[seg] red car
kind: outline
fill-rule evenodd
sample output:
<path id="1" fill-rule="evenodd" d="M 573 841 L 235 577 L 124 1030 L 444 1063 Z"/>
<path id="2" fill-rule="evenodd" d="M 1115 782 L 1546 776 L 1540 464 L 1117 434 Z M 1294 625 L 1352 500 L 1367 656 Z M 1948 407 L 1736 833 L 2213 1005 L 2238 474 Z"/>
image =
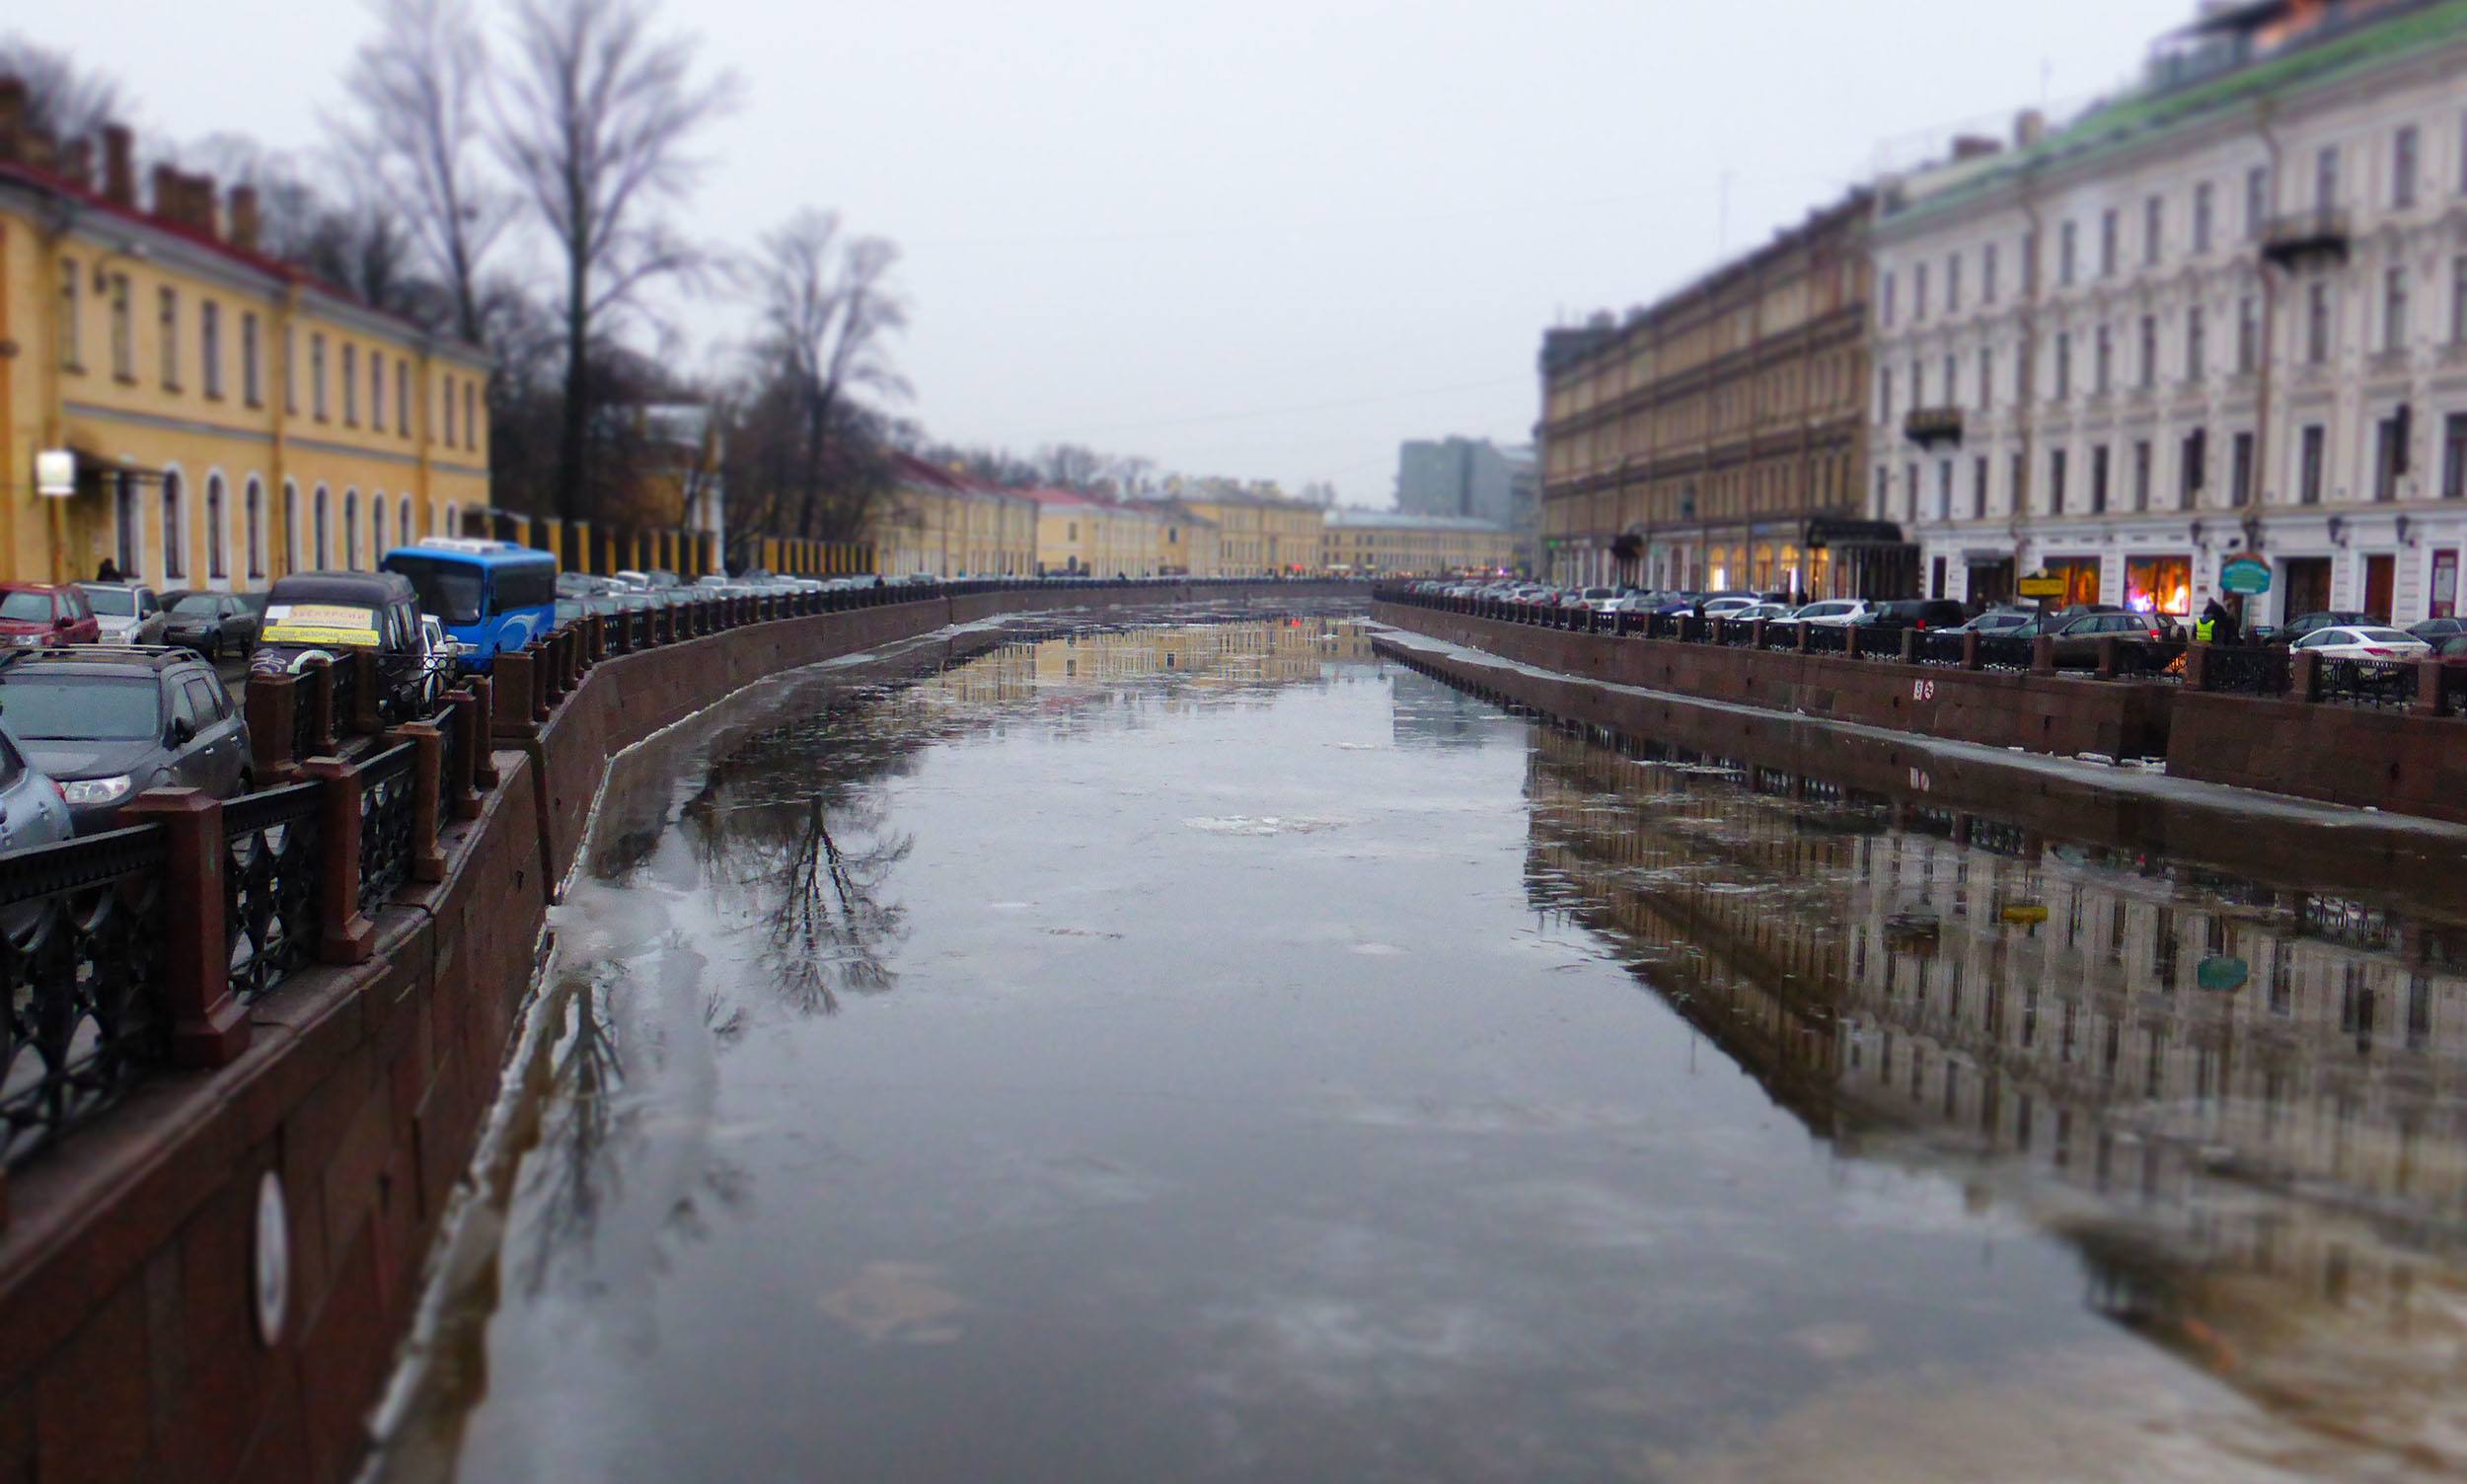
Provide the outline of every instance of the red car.
<path id="1" fill-rule="evenodd" d="M 87 595 L 76 586 L 24 583 L 0 583 L 0 645 L 21 646 L 100 642 L 101 627 Z"/>

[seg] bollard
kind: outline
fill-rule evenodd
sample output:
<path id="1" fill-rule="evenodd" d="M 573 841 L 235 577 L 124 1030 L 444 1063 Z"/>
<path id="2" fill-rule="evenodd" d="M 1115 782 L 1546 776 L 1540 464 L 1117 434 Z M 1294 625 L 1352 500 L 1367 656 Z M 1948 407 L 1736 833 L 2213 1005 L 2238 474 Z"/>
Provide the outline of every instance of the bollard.
<path id="1" fill-rule="evenodd" d="M 521 740 L 536 736 L 539 717 L 534 714 L 535 657 L 528 649 L 502 651 L 495 658 L 492 688 L 496 693 L 491 736 L 504 739 Z"/>
<path id="2" fill-rule="evenodd" d="M 332 965 L 353 965 L 367 961 L 373 951 L 374 925 L 358 906 L 361 876 L 362 781 L 357 770 L 340 758 L 320 756 L 303 764 L 304 775 L 321 782 L 321 850 L 320 884 L 323 926 L 318 949 L 320 961 Z"/>
<path id="3" fill-rule="evenodd" d="M 1966 631 L 1963 635 L 1961 666 L 1965 671 L 1978 671 L 1981 667 L 1979 648 L 1981 634 L 1976 631 Z"/>
<path id="4" fill-rule="evenodd" d="M 334 753 L 339 747 L 336 726 L 335 693 L 336 677 L 329 657 L 314 654 L 306 659 L 304 669 L 300 672 L 310 685 L 312 694 L 306 699 L 314 709 L 311 737 L 312 756 Z"/>
<path id="5" fill-rule="evenodd" d="M 2290 652 L 2288 698 L 2305 703 L 2318 703 L 2321 697 L 2318 653 L 2309 650 L 2295 649 Z"/>
<path id="6" fill-rule="evenodd" d="M 353 671 L 353 705 L 348 724 L 352 735 L 367 736 L 380 732 L 385 727 L 380 707 L 379 671 L 375 650 L 366 648 L 353 648 L 346 659 Z"/>
<path id="7" fill-rule="evenodd" d="M 2053 675 L 2056 671 L 2054 636 L 2042 633 L 2034 637 L 2032 645 L 2032 673 L 2036 675 Z"/>
<path id="8" fill-rule="evenodd" d="M 123 810 L 129 823 L 158 823 L 164 831 L 167 861 L 158 889 L 164 894 L 169 940 L 163 943 L 163 1008 L 170 1021 L 170 1049 L 174 1064 L 188 1068 L 219 1067 L 236 1060 L 251 1042 L 249 1016 L 229 988 L 231 945 L 227 937 L 225 880 L 229 854 L 223 829 L 221 801 L 191 787 L 149 789 Z"/>
<path id="9" fill-rule="evenodd" d="M 1916 664 L 1919 659 L 1919 647 L 1923 631 L 1915 628 L 1904 628 L 1900 632 L 1900 658 L 1903 663 Z"/>

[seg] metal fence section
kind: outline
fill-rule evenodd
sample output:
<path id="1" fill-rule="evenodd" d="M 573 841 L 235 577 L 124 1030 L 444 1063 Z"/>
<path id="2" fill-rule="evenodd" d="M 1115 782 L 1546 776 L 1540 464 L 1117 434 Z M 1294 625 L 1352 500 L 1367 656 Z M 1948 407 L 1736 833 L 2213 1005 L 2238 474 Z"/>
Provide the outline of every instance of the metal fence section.
<path id="1" fill-rule="evenodd" d="M 361 767 L 359 911 L 371 915 L 409 878 L 413 845 L 415 746 L 407 741 L 371 758 Z"/>
<path id="2" fill-rule="evenodd" d="M 226 802 L 222 815 L 225 846 L 224 906 L 231 991 L 245 1001 L 263 995 L 314 955 L 322 919 L 322 784 L 305 782 L 265 790 Z"/>
<path id="3" fill-rule="evenodd" d="M 2418 688 L 2417 666 L 2414 660 L 2387 660 L 2367 658 L 2329 658 L 2318 661 L 2316 681 L 2319 701 L 2344 705 L 2382 707 L 2407 707 L 2415 702 Z"/>
<path id="4" fill-rule="evenodd" d="M 2290 666 L 2288 649 L 2277 646 L 2212 646 L 2203 656 L 2202 691 L 2213 693 L 2272 697 L 2283 696 L 2288 691 Z"/>
<path id="5" fill-rule="evenodd" d="M 163 826 L 146 824 L 14 854 L 0 870 L 0 978 L 10 995 L 4 1076 L 0 1076 L 0 1156 L 13 1161 L 108 1104 L 162 1057 L 169 1028 L 160 1008 L 168 905 L 163 896 L 166 852 Z"/>

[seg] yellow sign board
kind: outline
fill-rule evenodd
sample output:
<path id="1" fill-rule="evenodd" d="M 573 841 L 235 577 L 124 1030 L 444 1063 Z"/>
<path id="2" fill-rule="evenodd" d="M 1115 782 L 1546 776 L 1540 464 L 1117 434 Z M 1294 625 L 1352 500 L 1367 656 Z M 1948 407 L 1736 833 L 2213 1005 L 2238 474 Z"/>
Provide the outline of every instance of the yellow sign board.
<path id="1" fill-rule="evenodd" d="M 2039 599 L 2060 597 L 2065 594 L 2067 585 L 2064 577 L 2042 572 L 2023 575 L 2016 582 L 2016 593 L 2022 597 Z"/>
<path id="2" fill-rule="evenodd" d="M 317 644 L 374 647 L 379 643 L 375 612 L 369 608 L 319 604 L 295 604 L 268 609 L 262 638 L 270 643 Z"/>
<path id="3" fill-rule="evenodd" d="M 2004 906 L 1999 913 L 2000 920 L 2008 924 L 2027 926 L 2035 926 L 2046 923 L 2050 917 L 2049 909 L 2045 905 L 2036 903 L 2017 903 Z"/>

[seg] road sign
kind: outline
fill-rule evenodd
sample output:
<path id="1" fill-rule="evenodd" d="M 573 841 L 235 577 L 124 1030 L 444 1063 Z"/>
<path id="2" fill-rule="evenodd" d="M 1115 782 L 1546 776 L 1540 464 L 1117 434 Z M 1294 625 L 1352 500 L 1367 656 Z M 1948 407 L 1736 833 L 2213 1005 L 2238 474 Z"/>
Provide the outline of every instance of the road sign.
<path id="1" fill-rule="evenodd" d="M 2016 583 L 2016 592 L 2021 597 L 2042 599 L 2064 596 L 2067 588 L 2066 578 L 2041 571 L 2021 576 Z"/>
<path id="2" fill-rule="evenodd" d="M 2271 568 L 2267 562 L 2250 556 L 2231 558 L 2221 566 L 2220 585 L 2223 591 L 2233 594 L 2258 595 L 2269 591 L 2272 583 Z"/>

